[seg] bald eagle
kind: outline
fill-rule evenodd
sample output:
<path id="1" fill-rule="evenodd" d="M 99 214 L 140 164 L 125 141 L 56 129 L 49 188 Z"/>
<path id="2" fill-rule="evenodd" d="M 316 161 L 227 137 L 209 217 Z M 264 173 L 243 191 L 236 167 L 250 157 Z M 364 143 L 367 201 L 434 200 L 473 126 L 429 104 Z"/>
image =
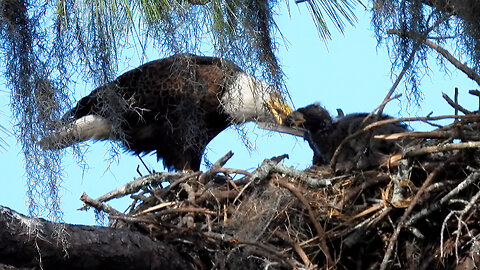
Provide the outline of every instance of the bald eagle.
<path id="1" fill-rule="evenodd" d="M 348 136 L 361 129 L 361 128 L 376 121 L 371 118 L 362 126 L 361 123 L 368 114 L 366 113 L 358 113 L 339 116 L 335 119 L 331 117 L 327 110 L 326 110 L 318 104 L 312 104 L 297 110 L 287 116 L 284 122 L 285 125 L 292 127 L 298 127 L 306 129 L 309 132 L 304 136 L 307 140 L 314 153 L 313 162 L 314 165 L 324 165 L 329 163 L 340 143 Z M 383 162 L 386 155 L 394 153 L 399 150 L 397 143 L 407 143 L 407 141 L 399 141 L 395 142 L 373 139 L 373 135 L 398 133 L 409 131 L 406 125 L 398 123 L 392 123 L 375 128 L 369 133 L 365 133 L 360 136 L 349 141 L 342 150 L 337 161 L 339 170 L 365 169 L 374 167 L 379 165 Z M 390 116 L 383 115 L 380 120 L 390 119 Z"/>
<path id="2" fill-rule="evenodd" d="M 162 159 L 164 166 L 170 170 L 199 170 L 202 156 L 208 143 L 218 134 L 232 124 L 240 124 L 250 121 L 261 123 L 282 123 L 283 119 L 292 111 L 286 103 L 278 90 L 246 73 L 233 63 L 222 58 L 198 56 L 189 54 L 178 54 L 171 57 L 150 62 L 123 74 L 113 81 L 92 91 L 89 95 L 81 99 L 64 117 L 61 125 L 39 142 L 43 149 L 60 149 L 87 140 L 114 140 L 121 141 L 125 149 L 136 154 L 145 154 L 156 151 L 157 159 Z"/>

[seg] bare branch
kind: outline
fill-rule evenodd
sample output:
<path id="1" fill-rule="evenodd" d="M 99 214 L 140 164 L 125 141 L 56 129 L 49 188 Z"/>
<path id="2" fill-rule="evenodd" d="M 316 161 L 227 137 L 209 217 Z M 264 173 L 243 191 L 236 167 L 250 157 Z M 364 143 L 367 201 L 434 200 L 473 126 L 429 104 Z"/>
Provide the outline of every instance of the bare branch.
<path id="1" fill-rule="evenodd" d="M 407 132 L 397 133 L 385 135 L 375 135 L 374 137 L 375 139 L 390 140 L 397 140 L 405 138 L 446 138 L 444 139 L 453 138 L 451 139 L 458 138 L 464 138 L 468 140 L 480 140 L 480 134 L 476 131 L 470 132 L 462 130 L 463 134 L 454 129 L 455 130 L 436 130 L 428 132 Z"/>
<path id="2" fill-rule="evenodd" d="M 480 97 L 480 91 L 478 90 L 469 90 L 469 93 L 478 97 Z"/>
<path id="3" fill-rule="evenodd" d="M 120 212 L 112 207 L 108 205 L 104 204 L 98 200 L 93 199 L 87 196 L 84 192 L 80 198 L 80 200 L 84 202 L 85 204 L 93 207 L 99 211 L 102 211 L 109 214 L 114 215 L 118 215 L 120 216 L 124 214 Z"/>
<path id="4" fill-rule="evenodd" d="M 228 161 L 233 155 L 233 153 L 234 152 L 230 151 L 228 153 L 223 156 L 213 164 L 209 170 L 201 175 L 198 180 L 202 183 L 206 183 L 208 179 L 209 179 L 218 172 L 218 170 L 222 168 Z"/>
<path id="5" fill-rule="evenodd" d="M 426 209 L 422 210 L 410 218 L 406 223 L 407 227 L 413 224 L 420 219 L 437 210 L 440 209 L 440 206 L 450 201 L 451 199 L 473 183 L 477 182 L 480 178 L 480 172 L 477 171 L 472 173 L 463 181 L 438 201 L 431 205 Z"/>
<path id="6" fill-rule="evenodd" d="M 445 49 L 434 43 L 429 40 L 425 39 L 424 36 L 411 32 L 404 32 L 406 31 L 392 29 L 388 31 L 389 34 L 393 34 L 401 36 L 406 36 L 410 38 L 414 39 L 428 46 L 436 51 L 443 56 L 452 64 L 458 69 L 465 73 L 469 78 L 473 80 L 480 86 L 480 77 L 473 69 L 462 63 L 451 54 Z"/>
<path id="7" fill-rule="evenodd" d="M 348 136 L 340 143 L 331 159 L 330 164 L 331 167 L 334 171 L 339 156 L 341 152 L 347 143 L 351 140 L 359 136 L 365 132 L 379 126 L 395 123 L 405 122 L 410 121 L 430 121 L 453 118 L 454 119 L 460 119 L 468 121 L 474 121 L 480 119 L 480 115 L 470 114 L 471 115 L 459 116 L 451 116 L 425 117 L 403 118 L 395 118 L 383 120 L 378 121 L 368 125 L 352 134 Z"/>
<path id="8" fill-rule="evenodd" d="M 402 96 L 402 94 L 398 94 L 393 97 L 390 97 L 391 94 L 393 94 L 393 92 L 391 93 L 389 92 L 385 98 L 379 106 L 378 106 L 363 119 L 361 125 L 363 126 L 373 115 L 377 110 L 379 111 L 378 115 L 381 115 L 386 104 L 391 101 L 397 99 Z"/>
<path id="9" fill-rule="evenodd" d="M 193 177 L 199 174 L 198 172 L 196 173 L 188 174 L 181 172 L 183 173 L 155 173 L 137 178 L 137 179 L 105 194 L 96 199 L 97 201 L 101 202 L 105 202 L 116 198 L 120 198 L 126 195 L 136 193 L 141 189 L 146 186 L 152 185 L 159 184 L 163 182 L 172 182 L 176 179 L 182 177 Z M 85 210 L 89 208 L 85 206 L 78 210 Z"/>
<path id="10" fill-rule="evenodd" d="M 461 149 L 480 148 L 480 142 L 465 142 L 463 143 L 458 143 L 441 145 L 431 146 L 421 148 L 412 150 L 407 152 L 402 156 L 405 158 L 409 158 L 422 155 L 440 152 L 444 152 L 448 151 Z"/>
<path id="11" fill-rule="evenodd" d="M 472 112 L 471 112 L 452 100 L 447 94 L 442 92 L 442 96 L 447 102 L 450 105 L 455 109 L 460 111 L 465 114 L 472 114 Z"/>

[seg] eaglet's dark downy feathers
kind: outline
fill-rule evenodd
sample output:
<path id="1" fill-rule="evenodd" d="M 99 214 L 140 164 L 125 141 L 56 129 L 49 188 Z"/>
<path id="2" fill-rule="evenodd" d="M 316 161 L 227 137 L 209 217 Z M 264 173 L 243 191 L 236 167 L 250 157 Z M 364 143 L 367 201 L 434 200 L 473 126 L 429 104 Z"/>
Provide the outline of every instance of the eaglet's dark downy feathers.
<path id="1" fill-rule="evenodd" d="M 96 89 L 87 96 L 81 99 L 76 106 L 67 113 L 62 121 L 63 125 L 39 142 L 44 149 L 60 149 L 89 139 L 100 140 L 112 139 L 121 141 L 126 149 L 136 154 L 145 154 L 156 150 L 157 159 L 162 159 L 165 166 L 170 169 L 183 170 L 199 170 L 202 156 L 208 143 L 218 134 L 232 124 L 239 124 L 250 121 L 280 124 L 291 111 L 279 92 L 265 83 L 247 74 L 232 62 L 221 58 L 199 56 L 188 54 L 181 54 L 147 63 L 120 76 L 116 80 Z"/>
<path id="2" fill-rule="evenodd" d="M 329 163 L 333 156 L 337 148 L 346 137 L 354 133 L 365 126 L 376 121 L 371 118 L 362 125 L 362 122 L 368 114 L 364 113 L 351 114 L 333 119 L 327 111 L 318 104 L 313 104 L 297 110 L 285 118 L 285 125 L 293 127 L 298 127 L 305 128 L 308 132 L 305 136 L 308 140 L 311 147 L 314 153 L 313 162 L 314 165 L 324 165 Z M 380 126 L 349 141 L 340 153 L 337 162 L 337 166 L 338 170 L 345 171 L 351 170 L 355 168 L 360 169 L 365 169 L 375 167 L 381 164 L 384 160 L 384 156 L 400 151 L 398 143 L 407 143 L 402 141 L 394 142 L 376 139 L 375 140 L 374 135 L 399 133 L 408 131 L 407 126 L 399 123 L 393 123 Z M 383 115 L 380 120 L 389 119 L 392 117 Z"/>

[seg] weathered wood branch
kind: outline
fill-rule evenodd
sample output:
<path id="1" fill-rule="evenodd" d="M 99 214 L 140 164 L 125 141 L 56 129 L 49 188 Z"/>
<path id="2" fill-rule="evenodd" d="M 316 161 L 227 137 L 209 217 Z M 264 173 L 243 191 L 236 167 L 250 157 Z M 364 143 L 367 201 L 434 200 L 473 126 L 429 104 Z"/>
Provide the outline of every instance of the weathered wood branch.
<path id="1" fill-rule="evenodd" d="M 0 264 L 10 265 L 16 267 L 52 269 L 185 269 L 192 269 L 191 265 L 171 246 L 165 243 L 154 240 L 148 236 L 139 232 L 95 226 L 74 225 L 54 223 L 42 219 L 26 217 L 6 207 L 0 206 Z"/>
<path id="2" fill-rule="evenodd" d="M 443 138 L 447 139 L 450 138 L 454 139 L 459 138 L 464 138 L 468 140 L 479 141 L 480 139 L 480 134 L 476 131 L 461 130 L 461 133 L 457 130 L 436 130 L 428 132 L 407 132 L 397 133 L 385 135 L 383 134 L 374 136 L 375 139 L 390 140 L 397 140 L 405 138 Z"/>
<path id="3" fill-rule="evenodd" d="M 99 197 L 100 198 L 95 199 L 100 202 L 106 202 L 112 199 L 120 198 L 126 195 L 135 193 L 144 187 L 150 185 L 157 185 L 163 182 L 168 182 L 172 183 L 175 180 L 180 177 L 189 177 L 192 175 L 198 175 L 199 173 L 195 173 L 189 174 L 181 172 L 179 173 L 165 173 L 167 172 L 160 173 L 158 172 L 137 178 L 134 180 Z M 88 206 L 86 205 L 78 210 L 87 210 Z"/>
<path id="4" fill-rule="evenodd" d="M 480 148 L 480 142 L 466 142 L 464 143 L 456 143 L 440 145 L 430 146 L 414 149 L 405 153 L 403 156 L 405 158 L 410 158 L 416 156 L 424 155 L 433 153 L 450 151 L 454 150 L 463 149 Z"/>

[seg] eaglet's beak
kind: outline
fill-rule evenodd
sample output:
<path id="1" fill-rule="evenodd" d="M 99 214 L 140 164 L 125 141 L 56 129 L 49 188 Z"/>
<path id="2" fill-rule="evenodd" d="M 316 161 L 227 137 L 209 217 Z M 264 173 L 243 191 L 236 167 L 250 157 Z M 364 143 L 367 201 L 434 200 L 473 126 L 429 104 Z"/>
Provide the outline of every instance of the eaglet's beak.
<path id="1" fill-rule="evenodd" d="M 294 128 L 303 127 L 306 120 L 304 117 L 303 113 L 302 113 L 298 111 L 294 111 L 294 112 L 290 114 L 285 118 L 283 123 L 284 123 L 285 126 L 294 127 Z"/>
<path id="2" fill-rule="evenodd" d="M 275 119 L 278 124 L 282 125 L 286 117 L 293 112 L 293 111 L 290 106 L 286 103 L 284 101 L 281 97 L 276 97 L 268 99 L 267 103 L 268 107 Z"/>

